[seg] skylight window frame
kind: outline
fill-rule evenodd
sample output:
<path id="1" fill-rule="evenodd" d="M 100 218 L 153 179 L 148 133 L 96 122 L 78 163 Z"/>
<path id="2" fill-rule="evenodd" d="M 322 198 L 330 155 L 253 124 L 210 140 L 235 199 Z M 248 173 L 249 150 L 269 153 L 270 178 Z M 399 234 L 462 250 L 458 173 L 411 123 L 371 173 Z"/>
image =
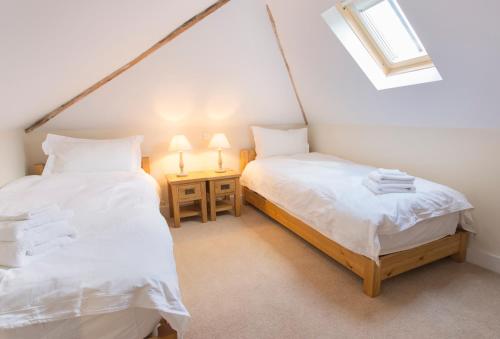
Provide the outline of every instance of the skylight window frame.
<path id="1" fill-rule="evenodd" d="M 359 39 L 371 56 L 382 70 L 385 75 L 388 76 L 426 69 L 435 67 L 432 60 L 428 54 L 414 58 L 394 63 L 389 60 L 370 31 L 366 26 L 363 20 L 360 16 L 358 9 L 355 8 L 356 0 L 339 1 L 336 5 L 338 12 L 341 13 L 345 20 Z M 388 0 L 391 4 L 391 6 L 408 30 L 411 36 L 416 39 L 417 43 L 425 50 L 417 35 L 409 23 L 404 14 L 395 0 Z M 379 3 L 384 0 L 373 0 L 373 5 Z"/>

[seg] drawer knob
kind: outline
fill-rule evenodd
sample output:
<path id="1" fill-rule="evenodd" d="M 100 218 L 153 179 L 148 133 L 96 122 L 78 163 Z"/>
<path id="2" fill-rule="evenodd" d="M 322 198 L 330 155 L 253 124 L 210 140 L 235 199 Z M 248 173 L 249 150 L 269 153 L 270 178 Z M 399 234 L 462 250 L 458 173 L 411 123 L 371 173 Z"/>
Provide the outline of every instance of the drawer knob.
<path id="1" fill-rule="evenodd" d="M 225 190 L 230 189 L 230 185 L 228 184 L 222 184 L 221 187 L 222 190 Z"/>
<path id="2" fill-rule="evenodd" d="M 186 195 L 193 194 L 195 193 L 195 189 L 193 188 L 189 188 L 191 189 L 185 189 L 185 191 L 184 191 Z"/>

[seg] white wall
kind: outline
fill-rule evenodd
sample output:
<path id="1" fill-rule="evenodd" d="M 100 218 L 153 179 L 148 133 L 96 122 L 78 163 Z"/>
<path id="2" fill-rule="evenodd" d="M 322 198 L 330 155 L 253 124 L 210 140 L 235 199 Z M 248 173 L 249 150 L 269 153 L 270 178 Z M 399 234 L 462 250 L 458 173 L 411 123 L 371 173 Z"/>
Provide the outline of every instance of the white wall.
<path id="1" fill-rule="evenodd" d="M 0 132 L 0 187 L 9 182 L 25 175 L 25 156 L 23 144 L 23 131 L 19 130 L 18 131 Z"/>
<path id="2" fill-rule="evenodd" d="M 471 7 L 470 2 L 463 0 L 399 0 L 400 4 L 444 78 L 439 82 L 382 91 L 376 90 L 322 19 L 321 13 L 335 4 L 335 0 L 318 0 L 313 2 L 305 0 L 269 0 L 282 33 L 284 46 L 296 79 L 311 125 L 313 150 L 331 153 L 370 165 L 402 168 L 416 175 L 449 185 L 465 193 L 475 206 L 476 225 L 480 234 L 472 241 L 471 260 L 500 271 L 500 180 L 496 177 L 500 171 L 498 152 L 500 148 L 500 111 L 498 107 L 498 80 L 500 76 L 500 25 L 495 13 L 500 12 L 500 2 L 493 0 L 483 0 Z"/>
<path id="3" fill-rule="evenodd" d="M 267 16 L 265 6 L 261 1 L 249 0 L 232 0 L 230 3 L 128 71 L 104 86 L 51 121 L 41 129 L 24 137 L 29 165 L 45 160 L 41 150 L 41 143 L 47 132 L 58 133 L 74 136 L 103 138 L 118 137 L 134 134 L 145 135 L 144 154 L 152 156 L 153 174 L 159 181 L 163 182 L 163 174 L 178 171 L 177 154 L 168 154 L 168 145 L 172 136 L 179 133 L 185 134 L 193 145 L 193 151 L 186 154 L 186 170 L 216 168 L 216 152 L 207 150 L 208 137 L 217 132 L 225 132 L 233 148 L 224 153 L 226 166 L 239 169 L 239 149 L 250 145 L 249 124 L 269 125 L 302 124 L 302 117 L 296 101 Z M 98 55 L 106 53 L 99 39 L 92 49 Z M 74 22 L 74 26 L 86 28 L 81 22 Z M 63 82 L 73 84 L 69 75 Z M 57 96 L 52 96 L 54 105 L 62 103 L 56 101 Z M 103 67 L 96 60 L 96 66 Z"/>

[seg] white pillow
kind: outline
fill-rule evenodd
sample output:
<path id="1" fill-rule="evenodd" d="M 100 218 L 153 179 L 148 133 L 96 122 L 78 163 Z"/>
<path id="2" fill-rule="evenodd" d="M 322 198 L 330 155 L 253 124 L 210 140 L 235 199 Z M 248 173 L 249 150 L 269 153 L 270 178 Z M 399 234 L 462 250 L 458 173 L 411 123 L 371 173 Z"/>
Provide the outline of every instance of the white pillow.
<path id="1" fill-rule="evenodd" d="M 143 140 L 143 136 L 136 136 L 128 138 L 105 140 L 81 139 L 49 134 L 42 145 L 45 154 L 49 156 L 42 175 L 67 172 L 91 172 L 114 171 L 139 171 L 141 167 L 141 160 L 142 156 L 140 146 Z"/>
<path id="2" fill-rule="evenodd" d="M 309 152 L 309 148 L 307 134 L 307 127 L 305 128 L 284 130 L 263 128 L 262 127 L 252 126 L 252 130 L 254 138 L 257 158 L 263 158 L 280 155 L 289 155 L 307 153 Z"/>

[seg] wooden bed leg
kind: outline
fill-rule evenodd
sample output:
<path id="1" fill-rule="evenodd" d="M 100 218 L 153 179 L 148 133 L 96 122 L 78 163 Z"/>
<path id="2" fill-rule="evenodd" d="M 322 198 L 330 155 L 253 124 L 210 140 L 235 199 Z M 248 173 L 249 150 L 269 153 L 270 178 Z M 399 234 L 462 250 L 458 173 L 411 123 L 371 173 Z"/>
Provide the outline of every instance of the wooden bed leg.
<path id="1" fill-rule="evenodd" d="M 152 336 L 146 338 L 148 339 L 176 339 L 178 338 L 177 333 L 176 331 L 172 329 L 168 323 L 163 319 L 160 321 L 160 325 L 158 328 L 158 336 Z"/>
<path id="2" fill-rule="evenodd" d="M 468 240 L 469 234 L 468 232 L 460 232 L 460 238 L 459 251 L 455 254 L 454 254 L 450 257 L 455 261 L 460 263 L 465 262 L 467 251 Z"/>
<path id="3" fill-rule="evenodd" d="M 242 191 L 241 194 L 242 204 L 245 206 L 249 205 L 248 201 L 246 199 L 246 189 L 240 185 Z"/>
<path id="4" fill-rule="evenodd" d="M 380 294 L 381 284 L 380 268 L 375 261 L 371 260 L 365 264 L 363 287 L 363 290 L 365 294 L 371 297 L 376 297 Z"/>

